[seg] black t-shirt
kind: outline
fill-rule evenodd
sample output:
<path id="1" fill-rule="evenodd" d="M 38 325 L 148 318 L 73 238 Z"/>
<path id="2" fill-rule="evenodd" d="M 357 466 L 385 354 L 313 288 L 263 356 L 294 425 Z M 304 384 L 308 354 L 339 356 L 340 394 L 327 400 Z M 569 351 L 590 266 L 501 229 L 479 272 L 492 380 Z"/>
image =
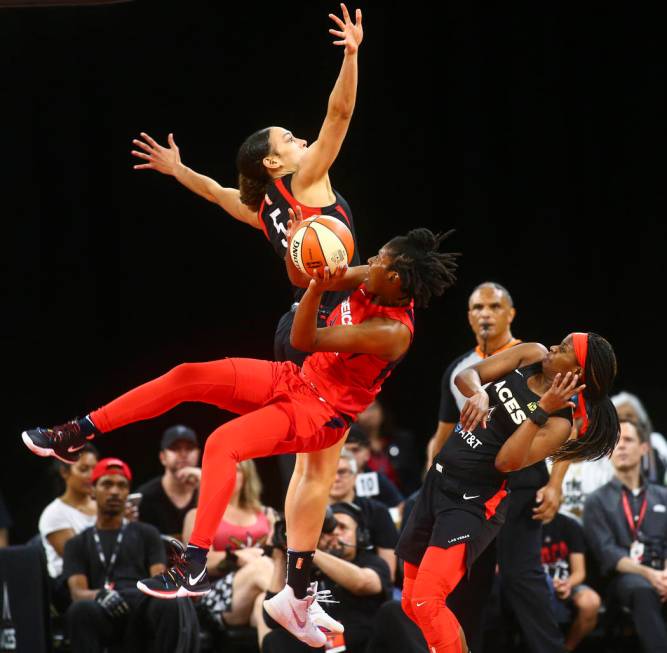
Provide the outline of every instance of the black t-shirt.
<path id="1" fill-rule="evenodd" d="M 371 542 L 374 547 L 393 549 L 396 547 L 398 540 L 398 533 L 395 525 L 387 507 L 378 501 L 367 497 L 355 497 L 354 502 L 362 509 L 364 516 L 364 520 L 368 528 Z"/>
<path id="2" fill-rule="evenodd" d="M 495 469 L 495 459 L 503 444 L 526 419 L 539 400 L 539 396 L 530 389 L 527 384 L 528 379 L 541 371 L 541 364 L 537 363 L 514 371 L 498 380 L 487 385 L 486 390 L 489 397 L 489 413 L 486 429 L 479 425 L 471 432 L 463 431 L 459 422 L 435 459 L 443 465 L 448 474 L 460 479 L 474 479 L 478 485 L 498 487 L 507 476 Z M 557 411 L 556 415 L 573 422 L 570 408 Z"/>
<path id="3" fill-rule="evenodd" d="M 541 558 L 543 566 L 548 570 L 549 574 L 553 576 L 558 568 L 561 577 L 566 577 L 571 573 L 569 555 L 573 553 L 585 553 L 585 542 L 583 529 L 577 521 L 559 512 L 552 521 L 543 525 L 542 531 L 543 535 L 543 541 L 541 549 Z"/>
<path id="4" fill-rule="evenodd" d="M 294 209 L 298 203 L 292 194 L 291 188 L 292 174 L 273 180 L 269 185 L 267 192 L 258 212 L 260 223 L 265 234 L 271 243 L 275 252 L 280 258 L 284 260 L 287 244 L 286 236 L 287 234 L 288 208 Z M 305 216 L 321 214 L 335 217 L 348 226 L 354 239 L 354 253 L 349 265 L 360 265 L 360 256 L 351 209 L 346 201 L 339 193 L 334 190 L 335 202 L 329 206 L 318 207 L 316 211 L 306 211 L 307 207 L 302 207 Z M 327 314 L 350 294 L 347 292 L 336 292 L 328 291 L 323 294 L 320 307 Z M 304 288 L 294 288 L 295 301 L 299 301 L 305 292 Z"/>
<path id="5" fill-rule="evenodd" d="M 110 580 L 115 583 L 115 589 L 119 590 L 135 588 L 137 580 L 149 577 L 151 565 L 162 563 L 166 565 L 166 553 L 160 534 L 153 526 L 139 522 L 131 522 L 126 525 L 116 561 L 112 570 Z M 103 587 L 105 580 L 105 568 L 100 559 L 93 535 L 94 527 L 89 527 L 66 542 L 63 560 L 63 575 L 65 579 L 73 575 L 82 574 L 88 579 L 90 589 L 98 589 Z M 98 530 L 107 566 L 109 562 L 117 541 L 119 530 Z"/>
<path id="6" fill-rule="evenodd" d="M 161 476 L 144 483 L 137 491 L 143 494 L 139 507 L 139 519 L 156 527 L 161 534 L 174 535 L 182 533 L 185 516 L 190 509 L 196 508 L 198 499 L 198 490 L 195 491 L 191 500 L 184 508 L 177 508 L 165 492 L 161 482 Z"/>
<path id="7" fill-rule="evenodd" d="M 371 569 L 377 573 L 382 583 L 382 588 L 379 594 L 367 596 L 357 596 L 335 583 L 329 578 L 323 575 L 318 578 L 318 590 L 327 589 L 332 590 L 332 598 L 340 603 L 326 604 L 322 605 L 328 613 L 343 624 L 345 629 L 345 640 L 348 653 L 362 653 L 372 632 L 375 614 L 381 605 L 391 597 L 392 587 L 389 568 L 386 562 L 375 554 L 362 550 L 352 562 L 358 567 Z"/>

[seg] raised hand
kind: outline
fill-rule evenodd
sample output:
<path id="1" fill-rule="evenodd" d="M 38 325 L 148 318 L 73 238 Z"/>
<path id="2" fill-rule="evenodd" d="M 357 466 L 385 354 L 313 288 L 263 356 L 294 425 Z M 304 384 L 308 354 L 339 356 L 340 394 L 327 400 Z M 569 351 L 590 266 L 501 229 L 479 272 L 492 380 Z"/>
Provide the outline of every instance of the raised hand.
<path id="1" fill-rule="evenodd" d="M 575 408 L 575 404 L 570 400 L 573 396 L 581 391 L 586 387 L 585 385 L 577 386 L 579 376 L 568 371 L 564 376 L 559 373 L 556 375 L 550 388 L 541 398 L 539 402 L 539 406 L 548 413 L 552 413 L 566 407 Z"/>
<path id="2" fill-rule="evenodd" d="M 311 279 L 309 288 L 319 293 L 322 293 L 332 288 L 338 280 L 346 274 L 348 268 L 348 264 L 338 264 L 332 273 L 328 265 L 315 270 L 315 276 Z"/>
<path id="3" fill-rule="evenodd" d="M 303 221 L 302 209 L 298 204 L 295 211 L 290 208 L 289 207 L 288 212 L 289 218 L 287 224 L 287 234 L 286 238 L 288 243 L 288 248 L 295 233 L 297 232 Z"/>
<path id="4" fill-rule="evenodd" d="M 345 46 L 345 54 L 352 54 L 356 53 L 363 39 L 362 14 L 361 9 L 356 9 L 355 16 L 356 23 L 352 23 L 350 16 L 345 4 L 341 2 L 341 9 L 343 18 L 342 20 L 334 14 L 329 14 L 329 17 L 335 22 L 339 29 L 329 29 L 330 34 L 340 39 L 333 42 L 334 45 Z"/>
<path id="5" fill-rule="evenodd" d="M 171 133 L 168 136 L 168 143 L 169 147 L 162 146 L 146 133 L 142 132 L 140 135 L 143 140 L 133 139 L 132 143 L 143 151 L 131 150 L 132 155 L 147 162 L 133 166 L 135 170 L 150 169 L 155 170 L 161 173 L 174 176 L 178 167 L 182 165 L 178 146 L 177 146 Z"/>

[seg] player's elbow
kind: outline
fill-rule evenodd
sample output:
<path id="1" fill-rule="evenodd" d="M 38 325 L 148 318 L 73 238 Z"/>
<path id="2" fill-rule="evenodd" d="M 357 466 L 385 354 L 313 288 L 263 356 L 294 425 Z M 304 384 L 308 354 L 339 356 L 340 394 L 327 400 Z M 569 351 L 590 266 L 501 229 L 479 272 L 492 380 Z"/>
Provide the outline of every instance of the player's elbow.
<path id="1" fill-rule="evenodd" d="M 508 455 L 501 452 L 496 456 L 495 462 L 495 466 L 496 470 L 504 474 L 512 472 L 519 470 L 521 466 L 520 462 Z"/>
<path id="2" fill-rule="evenodd" d="M 314 340 L 301 334 L 296 333 L 293 329 L 290 335 L 290 344 L 293 348 L 303 352 L 310 352 L 314 351 Z"/>

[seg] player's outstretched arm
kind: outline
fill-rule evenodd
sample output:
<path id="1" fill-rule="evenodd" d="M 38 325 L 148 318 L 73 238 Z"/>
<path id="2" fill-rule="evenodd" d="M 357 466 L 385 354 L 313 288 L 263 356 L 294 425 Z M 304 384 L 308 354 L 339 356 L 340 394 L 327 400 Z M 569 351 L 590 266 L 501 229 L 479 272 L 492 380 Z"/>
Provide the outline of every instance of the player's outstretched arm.
<path id="1" fill-rule="evenodd" d="M 295 192 L 308 187 L 325 177 L 338 154 L 348 130 L 356 100 L 358 73 L 357 56 L 359 47 L 363 39 L 362 15 L 360 9 L 356 10 L 354 24 L 345 5 L 341 3 L 342 19 L 332 14 L 328 14 L 337 27 L 328 31 L 339 40 L 334 41 L 334 45 L 344 46 L 344 57 L 339 74 L 329 99 L 327 113 L 317 139 L 309 148 L 300 163 L 299 168 L 293 176 L 292 187 Z"/>
<path id="2" fill-rule="evenodd" d="M 131 154 L 145 162 L 133 165 L 135 170 L 149 169 L 174 177 L 185 187 L 209 201 L 217 204 L 233 217 L 258 229 L 260 228 L 258 214 L 241 202 L 239 190 L 235 188 L 225 188 L 209 177 L 199 173 L 184 165 L 181 160 L 180 151 L 171 133 L 168 136 L 168 147 L 162 146 L 146 133 L 142 132 L 141 139 L 134 139 L 133 144 L 140 149 L 132 150 Z"/>

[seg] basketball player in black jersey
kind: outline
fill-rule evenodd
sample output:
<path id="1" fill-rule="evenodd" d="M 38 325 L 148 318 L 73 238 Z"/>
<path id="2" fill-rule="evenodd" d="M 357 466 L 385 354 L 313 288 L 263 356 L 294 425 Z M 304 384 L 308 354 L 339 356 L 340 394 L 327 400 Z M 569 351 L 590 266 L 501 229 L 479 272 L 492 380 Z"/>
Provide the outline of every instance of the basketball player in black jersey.
<path id="1" fill-rule="evenodd" d="M 331 215 L 346 223 L 355 238 L 355 253 L 350 265 L 358 265 L 360 260 L 351 210 L 344 199 L 332 188 L 328 172 L 337 157 L 348 129 L 356 102 L 358 49 L 363 39 L 362 14 L 358 8 L 353 22 L 345 5 L 341 3 L 342 19 L 329 13 L 337 28 L 328 30 L 336 39 L 333 44 L 344 48 L 344 56 L 339 75 L 329 98 L 327 112 L 316 141 L 310 144 L 283 127 L 273 126 L 259 130 L 247 138 L 238 151 L 239 188 L 225 188 L 207 176 L 197 173 L 183 164 L 172 133 L 168 137 L 168 147 L 162 147 L 146 133 L 132 142 L 139 148 L 131 153 L 143 161 L 135 169 L 151 169 L 174 177 L 182 184 L 205 199 L 218 204 L 233 217 L 263 232 L 286 265 L 290 280 L 295 287 L 295 301 L 299 301 L 309 280 L 298 274 L 287 258 L 289 208 L 297 213 L 299 219 L 319 214 Z M 297 511 L 302 499 L 321 495 L 327 498 L 335 473 L 344 438 L 327 450 L 298 455 L 285 500 L 285 512 L 293 542 L 310 541 L 312 532 L 320 533 L 324 513 Z M 288 584 L 294 588 L 297 598 L 304 598 L 313 555 L 306 548 L 288 552 Z M 274 342 L 276 361 L 289 360 L 301 366 L 307 354 L 292 348 L 289 341 L 296 303 L 279 321 Z M 322 299 L 319 315 L 319 326 L 325 327 L 328 314 L 344 297 L 342 293 L 326 292 Z"/>
<path id="2" fill-rule="evenodd" d="M 552 456 L 556 460 L 579 460 L 599 458 L 612 452 L 619 434 L 618 419 L 608 396 L 616 371 L 614 352 L 608 342 L 596 334 L 574 333 L 548 351 L 538 343 L 520 344 L 458 372 L 455 384 L 467 399 L 462 409 L 459 423 L 437 456 L 427 475 L 419 498 L 399 541 L 398 554 L 405 562 L 405 578 L 402 604 L 405 612 L 419 625 L 433 653 L 455 653 L 468 650 L 457 619 L 444 603 L 473 562 L 496 535 L 504 520 L 507 474 Z M 585 415 L 580 439 L 570 439 L 574 393 L 579 395 L 578 406 L 590 406 L 590 415 Z M 474 599 L 483 602 L 487 597 L 479 596 Z"/>

